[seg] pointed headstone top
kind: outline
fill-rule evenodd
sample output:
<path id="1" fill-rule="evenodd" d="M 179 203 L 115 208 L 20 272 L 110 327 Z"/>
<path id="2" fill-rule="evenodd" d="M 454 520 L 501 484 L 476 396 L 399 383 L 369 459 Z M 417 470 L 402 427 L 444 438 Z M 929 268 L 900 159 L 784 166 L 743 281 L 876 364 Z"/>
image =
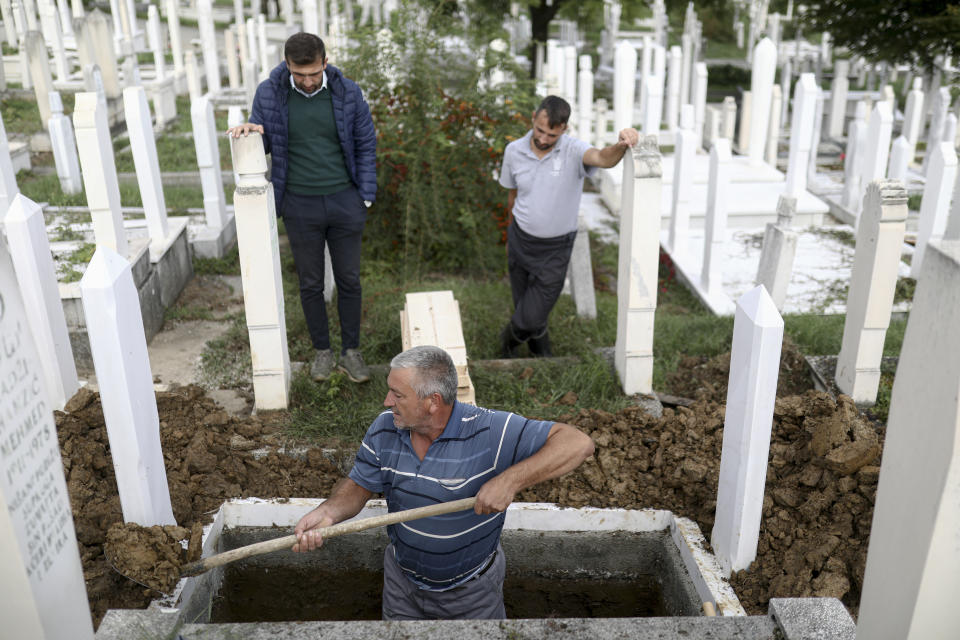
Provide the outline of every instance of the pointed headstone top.
<path id="1" fill-rule="evenodd" d="M 94 254 L 80 282 L 81 290 L 88 290 L 111 289 L 125 271 L 130 270 L 130 263 L 113 249 L 105 245 L 98 245 Z"/>
<path id="2" fill-rule="evenodd" d="M 777 54 L 776 47 L 769 37 L 763 37 L 757 44 L 754 50 L 754 66 L 758 65 L 759 59 L 763 59 L 765 62 L 772 60 L 774 65 L 776 62 L 776 58 Z"/>
<path id="3" fill-rule="evenodd" d="M 893 115 L 890 104 L 885 101 L 880 101 L 875 104 L 871 118 L 872 123 L 874 117 L 879 116 L 879 121 L 880 126 L 888 123 L 892 125 L 893 119 Z"/>
<path id="4" fill-rule="evenodd" d="M 14 197 L 3 219 L 6 222 L 24 221 L 41 209 L 39 205 L 21 193 L 17 193 Z"/>
<path id="5" fill-rule="evenodd" d="M 737 301 L 737 305 L 746 315 L 754 325 L 765 327 L 783 327 L 783 320 L 767 290 L 764 285 L 759 285 L 741 296 Z"/>

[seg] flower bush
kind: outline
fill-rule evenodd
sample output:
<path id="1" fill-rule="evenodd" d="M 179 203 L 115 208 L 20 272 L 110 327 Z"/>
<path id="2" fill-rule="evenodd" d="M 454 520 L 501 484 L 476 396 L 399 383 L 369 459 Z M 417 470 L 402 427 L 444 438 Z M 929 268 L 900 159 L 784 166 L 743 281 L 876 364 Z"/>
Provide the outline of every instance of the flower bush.
<path id="1" fill-rule="evenodd" d="M 404 9 L 396 16 L 401 26 L 362 38 L 342 66 L 364 89 L 377 130 L 378 195 L 367 222 L 365 250 L 402 268 L 406 279 L 415 279 L 426 272 L 491 273 L 503 270 L 507 192 L 496 181 L 506 143 L 525 134 L 535 101 L 531 87 L 508 54 L 489 49 L 479 58 L 473 54 L 462 25 L 440 12 L 426 14 Z M 517 79 L 488 88 L 490 75 L 495 66 Z"/>

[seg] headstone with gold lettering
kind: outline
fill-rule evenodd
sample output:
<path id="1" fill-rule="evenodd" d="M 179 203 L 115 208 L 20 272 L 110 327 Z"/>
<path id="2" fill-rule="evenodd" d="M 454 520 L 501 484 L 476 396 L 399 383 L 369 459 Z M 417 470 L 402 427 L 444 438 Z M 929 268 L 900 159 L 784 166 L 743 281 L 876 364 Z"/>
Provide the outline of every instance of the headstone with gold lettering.
<path id="1" fill-rule="evenodd" d="M 41 639 L 93 639 L 93 631 L 68 494 L 51 405 L 46 395 L 43 375 L 6 243 L 0 240 L 0 617 L 3 637 Z"/>

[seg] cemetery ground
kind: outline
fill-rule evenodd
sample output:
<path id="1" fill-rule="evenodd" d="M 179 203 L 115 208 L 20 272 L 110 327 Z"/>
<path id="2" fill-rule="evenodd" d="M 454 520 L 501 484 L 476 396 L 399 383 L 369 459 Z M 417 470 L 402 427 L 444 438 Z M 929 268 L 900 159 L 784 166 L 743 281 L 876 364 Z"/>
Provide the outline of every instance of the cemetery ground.
<path id="1" fill-rule="evenodd" d="M 510 312 L 510 294 L 504 268 L 480 273 L 404 273 L 393 261 L 368 250 L 363 258 L 364 306 L 362 348 L 376 375 L 366 385 L 354 385 L 340 375 L 316 384 L 301 370 L 294 378 L 289 411 L 229 414 L 209 394 L 226 388 L 252 400 L 248 338 L 242 310 L 236 305 L 237 254 L 218 260 L 195 260 L 196 277 L 167 316 L 163 333 L 221 325 L 200 355 L 197 372 L 191 356 L 185 369 L 159 381 L 170 388 L 158 394 L 161 437 L 174 515 L 182 528 L 160 535 L 169 540 L 191 538 L 226 498 L 325 496 L 344 471 L 367 425 L 380 410 L 385 392 L 386 362 L 401 349 L 399 314 L 407 291 L 450 289 L 458 301 L 479 404 L 534 417 L 567 421 L 585 430 L 597 443 L 597 453 L 573 474 L 521 493 L 519 501 L 550 501 L 560 505 L 667 509 L 696 521 L 708 538 L 713 526 L 733 319 L 712 317 L 675 278 L 668 259 L 662 256 L 654 351 L 654 389 L 673 398 L 659 417 L 652 416 L 623 394 L 607 357 L 616 331 L 616 247 L 592 239 L 598 318 L 578 320 L 570 297 L 563 297 L 550 318 L 556 359 L 498 362 L 498 333 Z M 803 355 L 835 355 L 840 350 L 843 316 L 788 316 L 776 405 L 758 557 L 752 567 L 731 580 L 748 613 L 765 613 L 771 596 L 838 596 L 855 616 L 862 583 L 892 370 L 885 373 L 878 406 L 863 415 L 848 401 L 814 391 Z M 156 555 L 145 531 L 124 527 L 99 397 L 87 389 L 78 393 L 56 419 L 91 608 L 97 625 L 108 608 L 144 607 L 176 580 L 181 550 L 168 544 L 167 556 Z M 294 265 L 281 234 L 287 332 L 292 362 L 309 362 L 312 352 L 298 298 Z M 63 197 L 48 157 L 34 156 L 35 171 L 18 176 L 19 187 L 31 200 L 82 207 L 86 196 Z M 163 173 L 196 170 L 184 104 L 173 135 L 157 140 Z M 203 205 L 199 186 L 166 183 L 166 201 L 172 215 Z M 887 333 L 885 355 L 898 355 L 906 321 L 895 319 Z M 65 279 L 78 279 L 89 256 L 80 250 L 60 266 Z M 135 179 L 120 180 L 124 207 L 140 205 Z M 114 143 L 120 173 L 133 171 L 122 135 Z M 88 221 L 67 215 L 56 222 L 67 237 Z M 367 230 L 376 234 L 378 219 L 374 207 Z M 220 152 L 224 169 L 229 169 L 229 153 Z M 299 446 L 297 456 L 279 451 Z M 336 327 L 336 304 L 329 311 Z"/>
<path id="2" fill-rule="evenodd" d="M 616 248 L 592 238 L 599 319 L 577 320 L 571 299 L 564 295 L 550 319 L 557 359 L 505 363 L 497 358 L 497 332 L 509 312 L 509 286 L 504 276 L 474 277 L 428 274 L 412 285 L 372 256 L 364 256 L 364 350 L 376 373 L 369 383 L 357 386 L 338 375 L 316 384 L 301 370 L 294 378 L 290 411 L 230 414 L 210 398 L 207 390 L 232 388 L 252 400 L 246 328 L 229 281 L 240 272 L 235 254 L 219 260 L 195 260 L 196 275 L 168 315 L 162 334 L 220 322 L 222 334 L 209 342 L 198 360 L 190 357 L 183 372 L 203 385 L 177 386 L 174 379 L 159 380 L 172 388 L 158 394 L 162 442 L 175 518 L 182 528 L 161 532 L 121 526 L 122 517 L 99 399 L 95 393 L 82 390 L 56 418 L 90 601 L 96 624 L 108 608 L 140 608 L 174 585 L 186 553 L 173 541 L 193 537 L 225 499 L 245 496 L 276 497 L 325 496 L 344 472 L 367 425 L 380 410 L 385 391 L 386 361 L 400 350 L 399 314 L 405 291 L 452 289 L 461 306 L 472 376 L 481 405 L 575 424 L 594 437 L 598 453 L 574 473 L 524 492 L 516 499 L 579 506 L 668 509 L 695 520 L 708 537 L 713 526 L 733 319 L 711 317 L 673 277 L 667 259 L 662 260 L 657 320 L 655 390 L 685 399 L 667 405 L 661 417 L 652 416 L 621 394 L 609 361 L 596 349 L 614 343 Z M 732 580 L 748 613 L 764 613 L 770 596 L 838 596 L 855 615 L 862 580 L 883 436 L 883 423 L 859 413 L 851 403 L 815 391 L 801 353 L 837 353 L 843 317 L 786 316 L 787 341 L 783 350 L 758 559 Z M 300 309 L 293 261 L 281 234 L 288 334 L 292 361 L 307 362 L 312 353 Z M 906 322 L 896 320 L 888 333 L 887 351 L 896 355 Z M 301 446 L 296 457 L 278 451 Z M 335 302 L 329 306 L 334 324 Z"/>

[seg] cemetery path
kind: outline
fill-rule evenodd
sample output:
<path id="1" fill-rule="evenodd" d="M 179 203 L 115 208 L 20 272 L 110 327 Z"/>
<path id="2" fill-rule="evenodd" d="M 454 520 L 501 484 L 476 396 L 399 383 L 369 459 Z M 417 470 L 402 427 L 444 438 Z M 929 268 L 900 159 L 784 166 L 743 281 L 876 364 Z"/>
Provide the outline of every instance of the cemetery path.
<path id="1" fill-rule="evenodd" d="M 90 603 L 96 625 L 108 608 L 143 608 L 158 594 L 114 572 L 107 558 L 122 571 L 161 591 L 170 591 L 186 555 L 173 540 L 191 537 L 225 499 L 236 497 L 315 497 L 327 495 L 353 453 L 356 443 L 323 443 L 325 447 L 341 445 L 339 456 L 325 456 L 316 442 L 301 459 L 279 454 L 276 448 L 293 444 L 282 436 L 288 414 L 277 412 L 242 417 L 229 414 L 197 386 L 188 386 L 157 394 L 161 437 L 175 518 L 183 529 L 152 532 L 120 524 L 123 519 L 98 395 L 82 389 L 56 418 Z M 787 346 L 781 362 L 781 397 L 777 400 L 757 562 L 731 580 L 743 604 L 750 614 L 765 614 L 769 597 L 827 595 L 841 598 L 854 615 L 859 600 L 882 444 L 882 430 L 861 416 L 849 400 L 809 390 L 810 382 L 797 366 L 798 353 Z M 589 409 L 560 418 L 589 432 L 598 446 L 595 455 L 570 475 L 522 492 L 518 501 L 547 501 L 569 506 L 664 508 L 696 521 L 709 539 L 713 523 L 723 428 L 727 354 L 707 361 L 688 360 L 681 376 L 691 382 L 685 390 L 697 399 L 689 408 L 666 409 L 658 420 L 636 406 L 615 414 Z"/>

